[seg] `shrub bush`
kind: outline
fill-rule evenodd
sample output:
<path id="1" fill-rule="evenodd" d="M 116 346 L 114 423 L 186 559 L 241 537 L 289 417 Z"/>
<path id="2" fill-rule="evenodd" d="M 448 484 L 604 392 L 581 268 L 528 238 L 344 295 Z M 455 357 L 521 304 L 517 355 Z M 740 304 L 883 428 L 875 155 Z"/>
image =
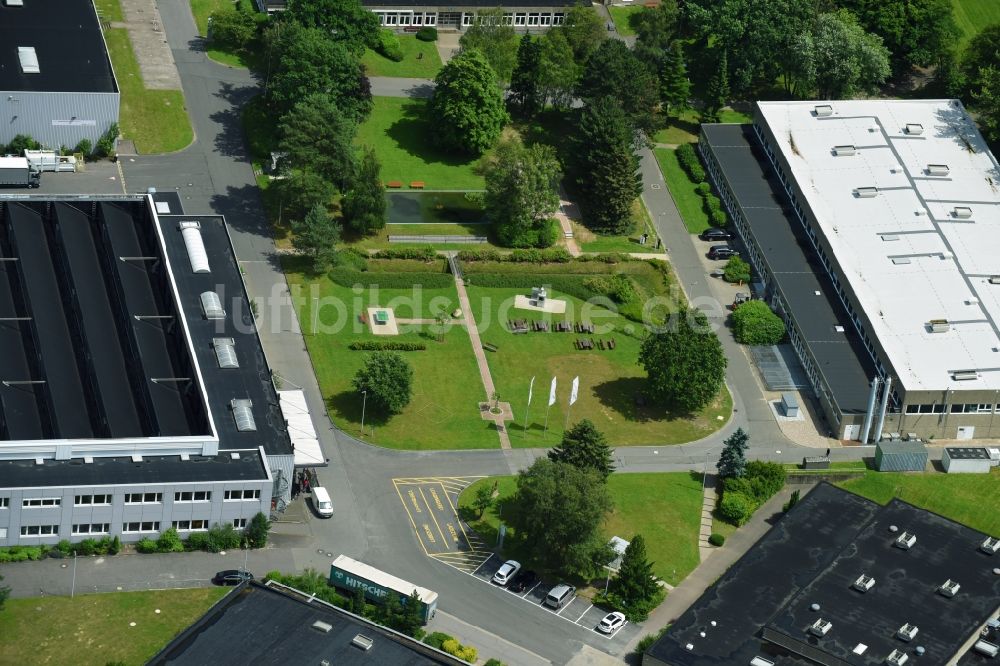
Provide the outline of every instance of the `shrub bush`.
<path id="1" fill-rule="evenodd" d="M 180 538 L 176 529 L 172 527 L 164 531 L 157 540 L 157 551 L 163 553 L 180 552 L 184 552 L 184 544 Z"/>
<path id="2" fill-rule="evenodd" d="M 426 344 L 419 342 L 386 341 L 374 340 L 361 340 L 349 343 L 348 348 L 355 351 L 419 351 L 426 350 Z"/>
<path id="3" fill-rule="evenodd" d="M 478 657 L 478 653 L 476 648 L 469 646 L 465 646 L 459 643 L 456 639 L 453 638 L 442 642 L 441 649 L 451 655 L 470 663 L 475 663 Z"/>
<path id="4" fill-rule="evenodd" d="M 706 179 L 706 175 L 695 150 L 693 144 L 682 144 L 676 150 L 676 156 L 680 165 L 694 183 L 703 183 Z"/>
<path id="5" fill-rule="evenodd" d="M 756 497 L 760 503 L 767 501 L 784 487 L 787 477 L 787 472 L 782 464 L 758 460 L 752 460 L 747 463 L 744 473 L 744 478 L 753 480 L 758 491 Z"/>
<path id="6" fill-rule="evenodd" d="M 81 541 L 77 546 L 76 550 L 79 555 L 87 556 L 97 554 L 101 548 L 100 542 L 92 538 L 88 538 Z"/>
<path id="7" fill-rule="evenodd" d="M 492 658 L 485 662 L 484 666 L 506 666 L 506 664 L 498 659 Z"/>
<path id="8" fill-rule="evenodd" d="M 78 153 L 84 155 L 84 157 L 89 157 L 93 150 L 93 146 L 92 142 L 88 139 L 82 139 L 76 146 L 73 150 L 73 153 Z"/>
<path id="9" fill-rule="evenodd" d="M 0 548 L 0 563 L 9 563 L 27 561 L 33 561 L 41 559 L 44 554 L 43 548 L 39 546 L 13 546 L 9 547 Z"/>
<path id="10" fill-rule="evenodd" d="M 800 491 L 797 489 L 792 492 L 792 493 L 788 500 L 783 506 L 783 511 L 787 512 L 799 502 L 800 498 Z"/>
<path id="11" fill-rule="evenodd" d="M 416 247 L 414 248 L 391 248 L 379 250 L 371 256 L 372 258 L 385 259 L 407 259 L 429 261 L 436 261 L 442 259 L 432 247 Z"/>
<path id="12" fill-rule="evenodd" d="M 113 157 L 115 152 L 116 142 L 119 132 L 119 127 L 117 123 L 112 123 L 104 134 L 99 139 L 93 152 L 96 157 Z"/>
<path id="13" fill-rule="evenodd" d="M 725 541 L 725 536 L 721 534 L 717 533 L 713 533 L 708 537 L 708 542 L 713 546 L 720 547 L 724 545 Z"/>
<path id="14" fill-rule="evenodd" d="M 250 548 L 262 548 L 266 546 L 268 539 L 268 534 L 271 527 L 271 523 L 266 515 L 259 511 L 251 520 L 249 524 L 243 531 L 243 540 L 245 545 Z"/>
<path id="15" fill-rule="evenodd" d="M 534 248 L 526 249 L 515 249 L 508 253 L 502 253 L 494 249 L 482 248 L 484 249 L 463 250 L 458 252 L 458 260 L 465 262 L 480 262 L 485 261 L 540 264 L 547 263 L 569 263 L 574 258 L 565 249 L 559 248 L 538 249 Z"/>
<path id="16" fill-rule="evenodd" d="M 426 26 L 419 29 L 416 33 L 416 38 L 422 41 L 432 42 L 437 40 L 438 36 L 436 28 L 432 27 L 426 27 Z"/>
<path id="17" fill-rule="evenodd" d="M 710 224 L 715 227 L 724 227 L 728 225 L 729 221 L 728 215 L 725 210 L 721 209 L 711 210 L 708 214 Z"/>
<path id="18" fill-rule="evenodd" d="M 379 30 L 378 41 L 375 50 L 382 55 L 390 60 L 397 62 L 402 61 L 404 56 L 398 37 L 394 31 L 388 28 L 383 28 Z"/>
<path id="19" fill-rule="evenodd" d="M 219 552 L 224 550 L 237 549 L 241 544 L 241 534 L 229 523 L 224 524 L 217 524 L 211 527 L 207 533 L 207 550 L 211 552 Z"/>
<path id="20" fill-rule="evenodd" d="M 741 526 L 747 522 L 753 514 L 757 507 L 752 499 L 742 493 L 733 491 L 724 491 L 722 498 L 719 504 L 719 512 L 723 519 L 732 524 L 737 526 Z"/>
<path id="21" fill-rule="evenodd" d="M 733 256 L 728 261 L 724 269 L 724 280 L 731 283 L 748 283 L 750 280 L 750 265 L 741 258 L 737 256 Z"/>
<path id="22" fill-rule="evenodd" d="M 786 331 L 785 324 L 779 316 L 775 314 L 764 301 L 748 301 L 738 306 L 733 312 L 731 316 L 734 337 L 739 343 L 751 345 L 769 345 L 778 344 L 785 337 Z"/>
<path id="23" fill-rule="evenodd" d="M 10 143 L 6 147 L 6 152 L 13 155 L 22 156 L 25 150 L 37 150 L 41 148 L 41 144 L 32 137 L 24 134 L 19 134 L 14 136 Z"/>
<path id="24" fill-rule="evenodd" d="M 704 197 L 711 194 L 711 188 L 710 184 L 706 182 L 701 182 L 696 187 L 696 191 L 700 196 Z"/>
<path id="25" fill-rule="evenodd" d="M 73 544 L 68 540 L 62 539 L 55 545 L 54 550 L 60 551 L 64 555 L 68 555 L 72 552 L 73 548 Z"/>
<path id="26" fill-rule="evenodd" d="M 341 286 L 352 287 L 357 284 L 370 287 L 377 286 L 384 288 L 397 288 L 408 289 L 418 284 L 425 288 L 447 288 L 454 283 L 453 277 L 445 273 L 423 273 L 417 272 L 396 274 L 363 272 L 342 267 L 338 267 L 329 271 L 328 275 L 333 282 Z"/>
<path id="27" fill-rule="evenodd" d="M 437 649 L 442 649 L 442 646 L 445 641 L 456 640 L 451 636 L 442 632 L 432 632 L 423 639 L 423 642 Z"/>
<path id="28" fill-rule="evenodd" d="M 144 537 L 135 544 L 136 550 L 140 553 L 148 554 L 157 552 L 157 542 L 149 537 Z"/>
<path id="29" fill-rule="evenodd" d="M 627 276 L 620 274 L 605 276 L 598 276 L 587 278 L 583 281 L 583 285 L 587 288 L 599 294 L 606 296 L 616 303 L 622 304 L 634 300 L 638 295 L 633 282 Z"/>
<path id="30" fill-rule="evenodd" d="M 208 550 L 209 538 L 207 532 L 193 532 L 188 537 L 185 543 L 186 549 L 190 551 L 203 550 Z"/>

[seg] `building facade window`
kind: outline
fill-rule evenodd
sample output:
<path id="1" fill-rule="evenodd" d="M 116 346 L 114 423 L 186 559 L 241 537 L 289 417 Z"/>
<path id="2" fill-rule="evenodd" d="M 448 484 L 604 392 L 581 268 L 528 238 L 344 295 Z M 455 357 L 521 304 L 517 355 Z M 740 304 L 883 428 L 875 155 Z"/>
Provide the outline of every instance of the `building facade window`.
<path id="1" fill-rule="evenodd" d="M 94 524 L 74 524 L 72 527 L 72 535 L 106 535 L 110 533 L 110 523 L 96 523 Z"/>
<path id="2" fill-rule="evenodd" d="M 122 531 L 124 533 L 151 533 L 158 532 L 160 524 L 158 521 L 138 521 L 136 522 L 128 522 L 123 524 Z"/>
<path id="3" fill-rule="evenodd" d="M 9 508 L 9 497 L 0 497 L 0 509 L 5 509 Z"/>
<path id="4" fill-rule="evenodd" d="M 162 493 L 127 493 L 125 496 L 125 504 L 153 504 L 162 503 Z"/>
<path id="5" fill-rule="evenodd" d="M 43 536 L 58 535 L 59 532 L 58 525 L 25 525 L 20 528 L 21 537 Z"/>
<path id="6" fill-rule="evenodd" d="M 437 15 L 434 13 L 426 13 L 424 19 L 425 25 L 430 26 L 435 26 L 437 22 Z"/>
<path id="7" fill-rule="evenodd" d="M 0 528 L 0 539 L 6 539 L 7 537 L 8 532 L 7 528 Z"/>
<path id="8" fill-rule="evenodd" d="M 553 16 L 553 25 L 561 25 L 564 23 L 565 15 L 562 13 L 555 13 Z"/>
<path id="9" fill-rule="evenodd" d="M 226 490 L 224 496 L 224 501 L 251 501 L 260 499 L 260 489 L 254 490 L 246 489 L 248 490 Z"/>
<path id="10" fill-rule="evenodd" d="M 28 498 L 22 500 L 22 508 L 56 507 L 61 506 L 61 498 Z"/>
<path id="11" fill-rule="evenodd" d="M 464 12 L 462 15 L 462 26 L 469 26 L 473 25 L 476 17 L 475 13 Z"/>
<path id="12" fill-rule="evenodd" d="M 183 491 L 174 493 L 174 503 L 197 502 L 206 502 L 211 500 L 212 491 Z"/>
<path id="13" fill-rule="evenodd" d="M 207 531 L 208 527 L 208 521 L 201 519 L 193 519 L 191 520 L 185 520 L 173 521 L 172 526 L 179 531 Z"/>
<path id="14" fill-rule="evenodd" d="M 905 412 L 907 414 L 940 414 L 945 412 L 945 406 L 942 402 L 937 404 L 912 404 L 906 405 Z"/>
<path id="15" fill-rule="evenodd" d="M 526 13 L 515 13 L 514 20 L 514 26 L 522 26 L 526 25 L 526 17 L 527 17 Z"/>
<path id="16" fill-rule="evenodd" d="M 552 24 L 552 16 L 549 14 L 541 14 L 540 18 L 540 22 L 542 26 L 548 26 Z"/>
<path id="17" fill-rule="evenodd" d="M 95 495 L 76 495 L 74 501 L 74 506 L 110 506 L 112 502 L 112 494 L 97 494 Z"/>
<path id="18" fill-rule="evenodd" d="M 423 21 L 423 14 L 419 13 L 417 13 L 413 15 L 413 25 L 418 26 L 422 25 Z"/>
<path id="19" fill-rule="evenodd" d="M 540 17 L 540 13 L 528 13 L 528 26 L 535 26 L 539 25 Z"/>
<path id="20" fill-rule="evenodd" d="M 960 403 L 958 404 L 952 404 L 949 409 L 950 413 L 991 413 L 992 404 Z"/>
<path id="21" fill-rule="evenodd" d="M 239 529 L 244 529 L 247 524 L 247 518 L 239 518 L 237 519 L 233 519 L 232 524 L 234 528 Z"/>

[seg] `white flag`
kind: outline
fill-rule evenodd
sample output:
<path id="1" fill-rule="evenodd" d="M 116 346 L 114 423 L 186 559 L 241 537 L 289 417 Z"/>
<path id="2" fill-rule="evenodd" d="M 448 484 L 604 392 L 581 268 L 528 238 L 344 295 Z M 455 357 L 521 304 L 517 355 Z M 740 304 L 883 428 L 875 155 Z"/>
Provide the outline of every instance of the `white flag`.
<path id="1" fill-rule="evenodd" d="M 529 394 L 527 403 L 530 407 L 531 400 L 532 402 L 533 392 L 533 386 L 535 379 L 534 375 L 530 381 L 529 388 Z"/>
<path id="2" fill-rule="evenodd" d="M 578 398 L 579 382 L 579 378 L 578 376 L 573 379 L 572 385 L 571 392 L 569 400 L 569 405 L 572 406 L 576 402 Z"/>
<path id="3" fill-rule="evenodd" d="M 553 377 L 551 382 L 549 399 L 548 406 L 552 406 L 556 401 L 556 390 L 557 382 L 556 377 Z"/>

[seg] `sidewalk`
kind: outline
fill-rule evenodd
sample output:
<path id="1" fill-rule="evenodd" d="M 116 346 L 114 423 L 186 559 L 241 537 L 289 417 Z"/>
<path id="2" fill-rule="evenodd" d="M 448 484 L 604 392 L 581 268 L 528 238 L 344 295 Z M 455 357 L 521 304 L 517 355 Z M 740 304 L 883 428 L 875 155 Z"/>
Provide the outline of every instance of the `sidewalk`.
<path id="1" fill-rule="evenodd" d="M 507 640 L 439 610 L 425 628 L 429 633 L 438 631 L 451 635 L 464 645 L 470 645 L 478 650 L 478 663 L 482 663 L 491 658 L 497 658 L 509 666 L 541 666 L 553 663 L 538 655 Z"/>

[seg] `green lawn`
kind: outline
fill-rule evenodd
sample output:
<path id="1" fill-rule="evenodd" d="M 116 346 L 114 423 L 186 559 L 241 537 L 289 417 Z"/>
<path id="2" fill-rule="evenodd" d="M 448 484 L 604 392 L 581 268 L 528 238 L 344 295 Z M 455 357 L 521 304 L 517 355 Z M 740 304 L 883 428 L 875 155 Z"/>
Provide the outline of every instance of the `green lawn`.
<path id="1" fill-rule="evenodd" d="M 634 5 L 630 6 L 609 6 L 608 8 L 618 33 L 623 36 L 632 36 L 636 34 L 631 22 L 630 17 L 641 12 L 645 8 L 641 5 Z"/>
<path id="2" fill-rule="evenodd" d="M 143 154 L 162 153 L 177 151 L 189 145 L 194 137 L 184 103 L 183 93 L 179 90 L 150 90 L 145 88 L 128 33 L 124 28 L 105 29 L 105 37 L 120 90 L 120 122 L 121 132 L 124 137 L 133 140 L 139 153 Z"/>
<path id="3" fill-rule="evenodd" d="M 98 14 L 104 21 L 115 22 L 120 22 L 124 20 L 122 11 L 119 0 L 95 0 L 95 4 Z"/>
<path id="4" fill-rule="evenodd" d="M 842 482 L 838 486 L 883 504 L 895 497 L 946 517 L 993 536 L 1000 536 L 1000 513 L 987 509 L 1000 494 L 1000 468 L 994 468 L 990 474 L 897 473 L 890 473 L 870 471 L 863 477 Z"/>
<path id="5" fill-rule="evenodd" d="M 553 446 L 562 438 L 571 383 L 574 377 L 580 377 L 579 399 L 570 411 L 570 423 L 588 417 L 604 432 L 613 445 L 673 444 L 697 440 L 710 434 L 727 422 L 731 409 L 731 400 L 725 389 L 711 406 L 692 416 L 670 415 L 662 407 L 653 405 L 637 406 L 635 399 L 643 390 L 645 373 L 637 363 L 641 332 L 638 325 L 611 311 L 559 292 L 550 293 L 550 297 L 567 300 L 566 315 L 551 315 L 551 321 L 590 321 L 597 327 L 595 334 L 540 332 L 514 334 L 507 329 L 506 322 L 514 318 L 539 319 L 538 313 L 513 309 L 514 295 L 526 293 L 524 289 L 469 286 L 468 292 L 482 340 L 497 345 L 500 351 L 486 355 L 494 382 L 503 400 L 511 402 L 515 418 L 508 428 L 513 447 Z M 580 351 L 573 346 L 576 338 L 615 339 L 616 349 Z M 549 384 L 554 375 L 557 379 L 557 402 L 548 412 L 548 433 L 544 431 Z M 525 430 L 525 405 L 532 375 L 536 377 L 533 400 Z M 644 271 L 651 268 L 642 261 L 619 265 L 619 270 Z M 466 276 L 475 286 L 476 276 L 472 267 L 466 265 Z M 538 275 L 538 284 L 545 284 L 545 275 Z M 559 267 L 561 277 L 566 277 L 567 268 Z M 651 294 L 658 296 L 669 298 L 667 293 Z M 646 275 L 638 275 L 647 284 Z"/>
<path id="6" fill-rule="evenodd" d="M 81 595 L 74 598 L 52 596 L 8 600 L 0 618 L 0 664 L 65 664 L 102 666 L 108 663 L 120 661 L 130 666 L 144 663 L 179 633 L 199 617 L 229 590 L 214 588 Z"/>
<path id="7" fill-rule="evenodd" d="M 402 352 L 414 369 L 413 398 L 402 413 L 388 418 L 367 406 L 365 417 L 366 438 L 377 444 L 401 450 L 495 448 L 500 444 L 493 424 L 480 419 L 478 404 L 485 396 L 467 332 L 462 326 L 452 326 L 441 343 L 425 326 L 408 325 L 409 331 L 393 337 L 375 336 L 358 322 L 358 316 L 370 306 L 392 307 L 397 318 L 433 318 L 435 311 L 442 308 L 449 312 L 457 307 L 458 299 L 454 287 L 435 289 L 355 289 L 335 284 L 327 277 L 310 277 L 296 270 L 295 259 L 285 259 L 286 274 L 312 363 L 331 418 L 339 427 L 356 436 L 360 433 L 363 399 L 351 386 L 352 377 L 362 365 L 367 352 L 349 350 L 346 345 L 355 340 L 383 340 L 425 342 L 426 351 Z M 316 323 L 317 334 L 312 335 L 314 297 L 321 298 Z M 374 272 L 369 279 L 376 284 L 380 277 Z M 408 262 L 395 262 L 399 266 Z"/>
<path id="8" fill-rule="evenodd" d="M 364 54 L 362 61 L 368 76 L 416 78 L 433 79 L 442 67 L 442 63 L 436 47 L 435 42 L 428 42 L 416 39 L 415 35 L 399 35 L 399 41 L 404 56 L 402 61 L 398 62 L 392 61 L 369 49 Z"/>
<path id="9" fill-rule="evenodd" d="M 1000 3 L 995 0 L 952 0 L 953 11 L 955 19 L 963 34 L 963 41 L 966 41 L 980 32 L 985 26 L 995 23 L 1000 23 Z"/>
<path id="10" fill-rule="evenodd" d="M 359 127 L 357 143 L 374 146 L 381 164 L 382 181 L 400 181 L 405 184 L 417 180 L 424 181 L 426 189 L 447 190 L 480 190 L 484 188 L 484 179 L 473 171 L 478 159 L 455 156 L 439 150 L 430 143 L 435 125 L 424 116 L 426 101 L 414 99 L 375 97 L 372 115 Z"/>
<path id="11" fill-rule="evenodd" d="M 698 141 L 701 119 L 700 114 L 694 110 L 687 110 L 675 117 L 665 118 L 666 126 L 654 133 L 653 138 L 654 143 L 671 144 L 691 143 Z M 752 122 L 752 115 L 730 109 L 723 109 L 719 114 L 721 123 L 747 123 Z"/>
<path id="12" fill-rule="evenodd" d="M 623 235 L 605 235 L 595 234 L 579 223 L 574 223 L 574 233 L 579 247 L 584 252 L 657 252 L 653 248 L 655 241 L 655 233 L 647 210 L 641 198 L 637 198 L 633 204 L 632 217 L 633 227 Z M 644 232 L 650 234 L 646 246 L 640 245 L 639 240 L 640 235 Z"/>
<path id="13" fill-rule="evenodd" d="M 702 498 L 701 478 L 684 473 L 664 473 L 612 474 L 607 484 L 615 507 L 601 530 L 608 539 L 616 535 L 629 541 L 635 534 L 642 534 L 656 575 L 672 585 L 679 584 L 699 563 L 698 536 Z M 472 527 L 483 536 L 487 543 L 495 543 L 499 518 L 496 510 L 515 493 L 516 484 L 513 476 L 483 478 L 470 486 L 460 496 L 459 505 L 472 513 L 470 505 L 479 486 L 498 481 L 499 501 L 478 520 L 471 523 Z M 507 542 L 512 545 L 511 554 L 517 555 L 517 538 Z M 507 539 L 511 538 L 514 532 L 507 532 Z"/>
<path id="14" fill-rule="evenodd" d="M 679 164 L 674 149 L 654 148 L 654 153 L 671 195 L 677 207 L 686 227 L 691 234 L 698 234 L 710 227 L 709 219 L 703 207 L 703 200 L 696 190 L 696 186 L 688 177 Z"/>
<path id="15" fill-rule="evenodd" d="M 492 229 L 488 224 L 390 224 L 373 235 L 357 236 L 345 236 L 344 240 L 345 246 L 360 250 L 372 250 L 407 247 L 430 247 L 440 250 L 459 250 L 474 248 L 484 248 L 503 249 L 489 241 L 485 243 L 447 243 L 435 242 L 430 237 L 443 235 L 454 236 L 484 236 L 491 237 Z M 390 243 L 388 239 L 389 235 L 425 235 L 429 237 L 425 242 L 405 243 Z"/>

